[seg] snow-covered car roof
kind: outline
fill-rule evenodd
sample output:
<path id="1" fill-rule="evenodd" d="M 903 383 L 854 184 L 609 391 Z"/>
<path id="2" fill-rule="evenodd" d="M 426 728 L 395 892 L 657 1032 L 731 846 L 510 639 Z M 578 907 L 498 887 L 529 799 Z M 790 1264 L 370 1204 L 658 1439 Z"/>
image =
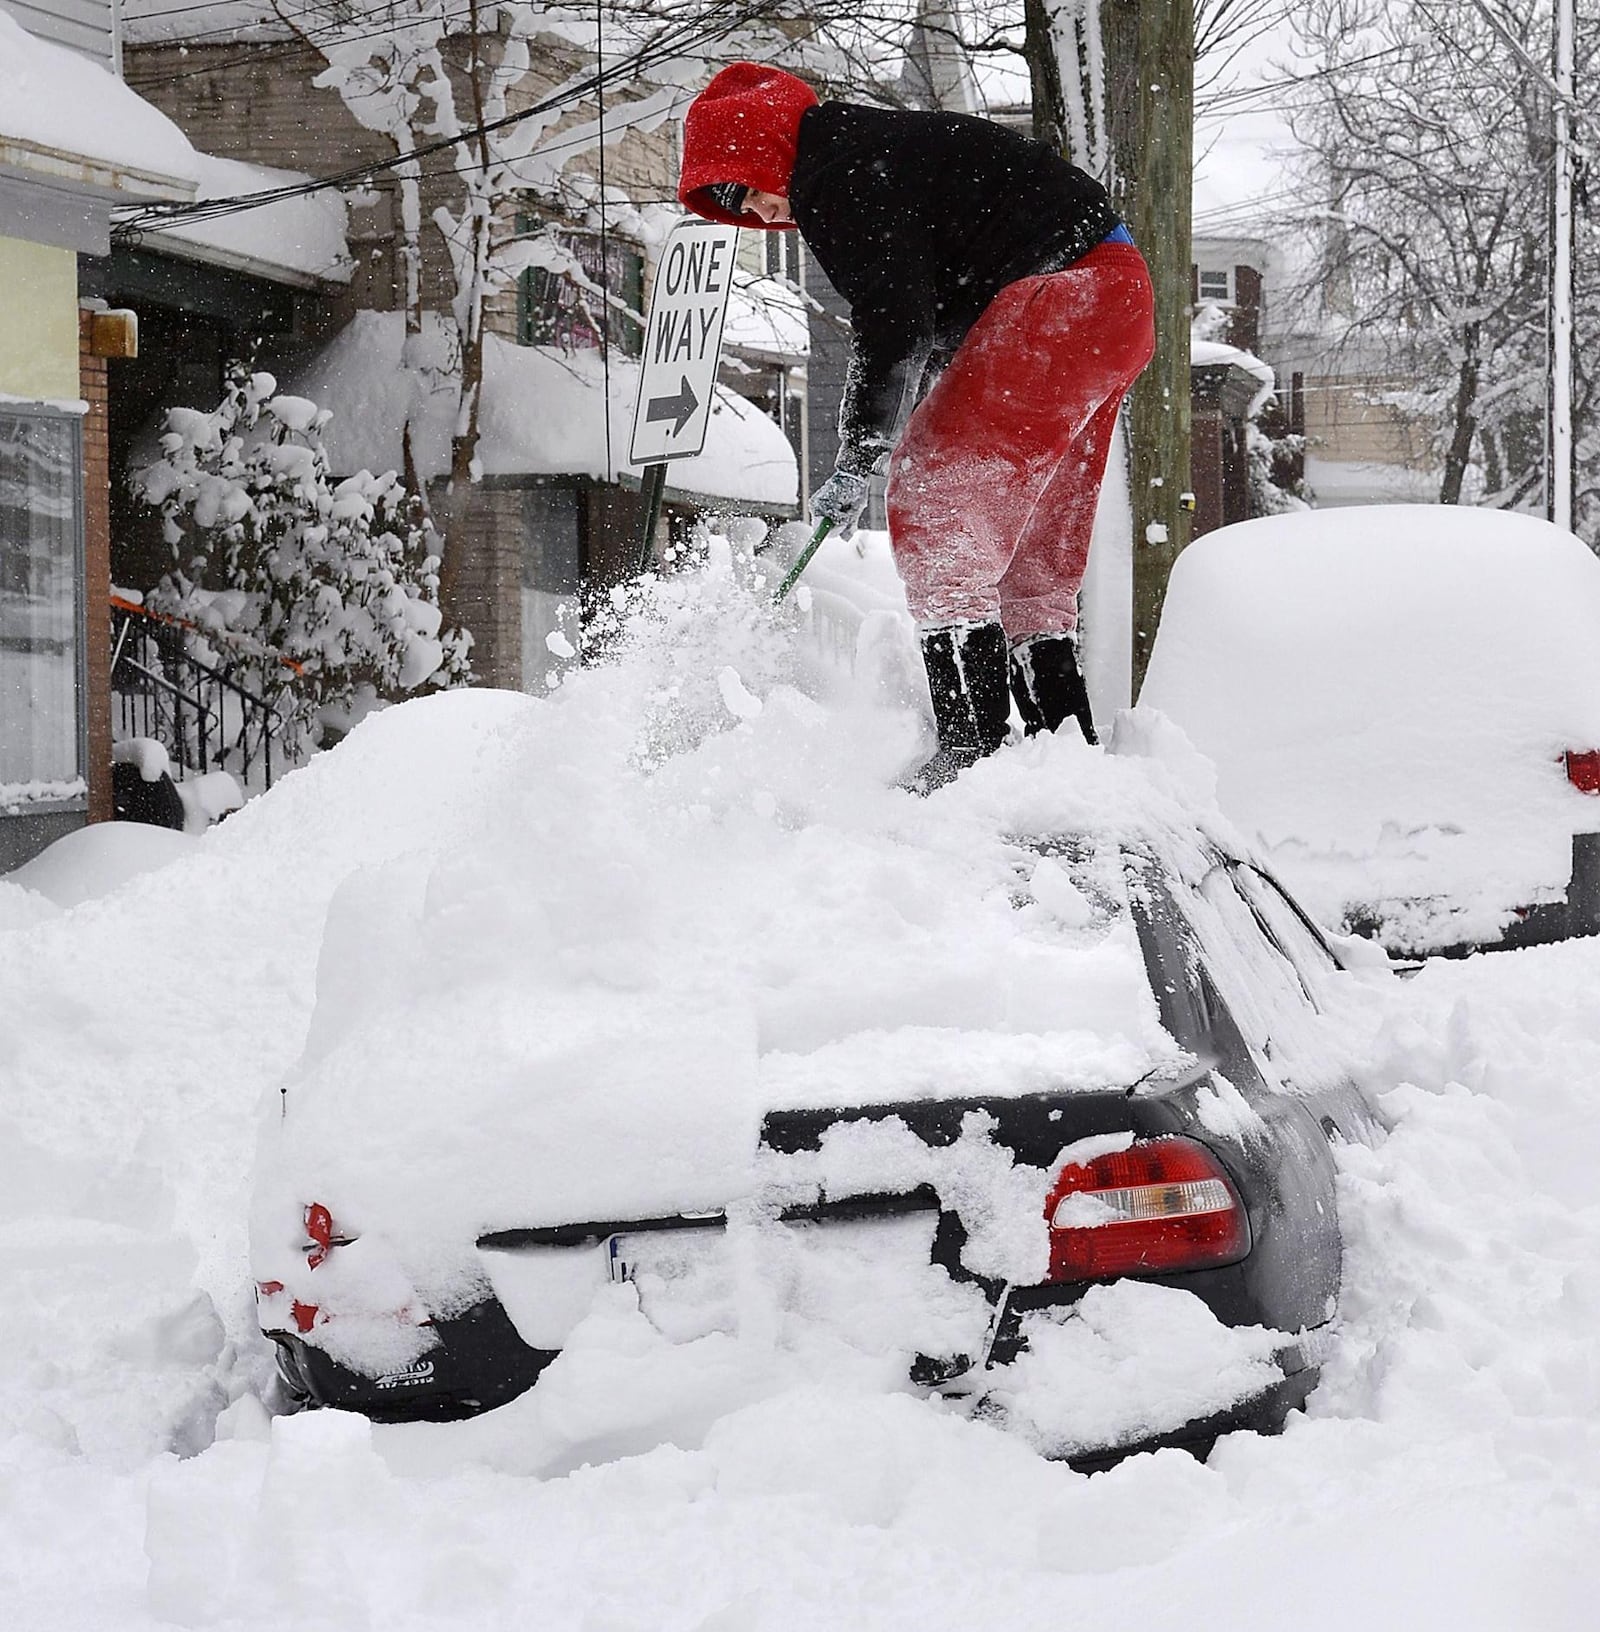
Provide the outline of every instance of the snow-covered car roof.
<path id="1" fill-rule="evenodd" d="M 1515 908 L 1559 895 L 1569 875 L 1571 834 L 1600 827 L 1600 800 L 1576 792 L 1563 773 L 1562 754 L 1600 748 L 1600 563 L 1580 540 L 1536 518 L 1468 508 L 1407 505 L 1350 508 L 1257 519 L 1209 534 L 1188 547 L 1175 567 L 1141 702 L 1167 715 L 1216 766 L 1216 798 L 1229 817 L 1259 842 L 1290 887 L 1330 924 L 1356 908 L 1404 921 L 1414 945 L 1494 938 Z"/>

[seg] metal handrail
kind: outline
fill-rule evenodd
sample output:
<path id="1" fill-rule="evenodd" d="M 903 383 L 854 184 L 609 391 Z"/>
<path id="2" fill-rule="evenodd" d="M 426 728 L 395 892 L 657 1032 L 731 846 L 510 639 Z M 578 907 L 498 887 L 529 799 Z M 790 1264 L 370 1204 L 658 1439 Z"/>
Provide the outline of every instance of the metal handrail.
<path id="1" fill-rule="evenodd" d="M 214 768 L 225 769 L 248 785 L 258 780 L 263 790 L 273 782 L 273 739 L 285 723 L 276 703 L 240 684 L 226 670 L 200 660 L 189 649 L 190 635 L 215 636 L 182 619 L 151 611 L 117 596 L 112 596 L 113 636 L 111 688 L 118 715 L 114 722 L 119 740 L 145 736 L 161 743 L 179 772 L 204 774 Z M 280 658 L 283 667 L 298 675 L 301 666 Z M 237 730 L 233 730 L 230 715 L 237 717 Z"/>

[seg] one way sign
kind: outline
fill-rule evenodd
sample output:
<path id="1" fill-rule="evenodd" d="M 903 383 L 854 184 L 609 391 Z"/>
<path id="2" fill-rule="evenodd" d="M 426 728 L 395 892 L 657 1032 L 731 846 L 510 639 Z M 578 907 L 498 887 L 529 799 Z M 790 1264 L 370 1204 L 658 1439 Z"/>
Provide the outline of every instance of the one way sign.
<path id="1" fill-rule="evenodd" d="M 689 221 L 674 229 L 658 264 L 647 322 L 642 367 L 629 462 L 648 465 L 695 455 L 703 450 L 718 366 L 725 313 L 735 263 L 737 228 Z"/>

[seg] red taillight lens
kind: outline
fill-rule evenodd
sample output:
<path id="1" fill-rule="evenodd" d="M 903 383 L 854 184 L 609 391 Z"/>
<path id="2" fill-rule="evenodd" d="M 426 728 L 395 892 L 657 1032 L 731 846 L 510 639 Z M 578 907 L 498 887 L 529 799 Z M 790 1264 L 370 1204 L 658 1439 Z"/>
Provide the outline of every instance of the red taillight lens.
<path id="1" fill-rule="evenodd" d="M 1177 1137 L 1136 1143 L 1125 1150 L 1063 1167 L 1045 1203 L 1051 1246 L 1051 1281 L 1102 1279 L 1121 1275 L 1170 1273 L 1218 1266 L 1242 1259 L 1250 1248 L 1248 1221 L 1236 1191 L 1218 1160 L 1200 1144 Z"/>
<path id="2" fill-rule="evenodd" d="M 308 1267 L 315 1269 L 324 1261 L 333 1247 L 347 1244 L 351 1240 L 338 1232 L 329 1209 L 320 1203 L 312 1203 L 304 1209 L 304 1228 L 308 1239 L 305 1249 Z"/>
<path id="3" fill-rule="evenodd" d="M 306 1304 L 298 1299 L 291 1299 L 290 1314 L 299 1333 L 304 1334 L 309 1333 L 317 1322 L 320 1312 L 318 1306 Z M 274 1300 L 286 1291 L 284 1283 L 275 1281 L 256 1282 L 258 1299 Z M 278 1318 L 270 1310 L 263 1313 L 270 1319 Z"/>
<path id="4" fill-rule="evenodd" d="M 1563 757 L 1568 781 L 1581 792 L 1600 795 L 1600 750 L 1582 751 L 1567 751 Z"/>

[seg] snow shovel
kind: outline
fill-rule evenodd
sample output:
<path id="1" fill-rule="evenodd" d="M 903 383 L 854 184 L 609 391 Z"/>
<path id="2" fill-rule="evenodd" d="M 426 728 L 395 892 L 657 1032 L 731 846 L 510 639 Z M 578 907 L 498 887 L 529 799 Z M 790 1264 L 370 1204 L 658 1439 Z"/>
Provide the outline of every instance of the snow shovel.
<path id="1" fill-rule="evenodd" d="M 799 555 L 774 594 L 775 606 L 783 602 L 830 531 L 833 524 L 831 518 L 824 518 L 817 526 L 809 541 Z"/>

